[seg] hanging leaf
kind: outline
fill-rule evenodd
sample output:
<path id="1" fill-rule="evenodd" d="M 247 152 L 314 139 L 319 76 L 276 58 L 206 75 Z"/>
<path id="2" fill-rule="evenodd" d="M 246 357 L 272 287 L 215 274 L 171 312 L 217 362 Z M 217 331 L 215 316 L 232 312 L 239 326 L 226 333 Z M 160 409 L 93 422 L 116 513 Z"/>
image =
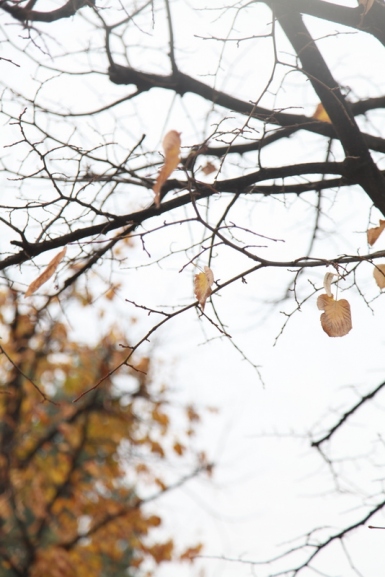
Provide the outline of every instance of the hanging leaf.
<path id="1" fill-rule="evenodd" d="M 164 159 L 165 161 L 158 175 L 157 179 L 153 188 L 153 192 L 155 193 L 155 205 L 159 208 L 160 202 L 160 192 L 163 185 L 171 174 L 178 166 L 180 159 L 180 148 L 181 144 L 180 133 L 174 130 L 170 130 L 165 136 L 163 140 L 163 146 L 165 158 Z"/>
<path id="2" fill-rule="evenodd" d="M 372 7 L 374 3 L 374 0 L 359 0 L 359 5 L 361 5 L 365 8 L 364 9 L 363 15 L 366 15 Z"/>
<path id="3" fill-rule="evenodd" d="M 320 121 L 324 122 L 331 123 L 331 122 L 330 118 L 325 109 L 322 103 L 319 103 L 317 106 L 315 111 L 312 117 L 313 118 Z"/>
<path id="4" fill-rule="evenodd" d="M 211 295 L 211 287 L 214 281 L 214 278 L 212 270 L 206 266 L 204 268 L 204 272 L 195 275 L 194 280 L 194 293 L 201 306 L 203 312 L 207 298 Z"/>
<path id="5" fill-rule="evenodd" d="M 383 220 L 379 219 L 379 226 L 367 230 L 367 240 L 369 245 L 372 246 L 377 240 L 385 228 L 385 220 Z"/>
<path id="6" fill-rule="evenodd" d="M 52 277 L 61 261 L 64 257 L 66 253 L 67 247 L 64 247 L 61 252 L 56 255 L 50 262 L 46 268 L 41 275 L 34 280 L 29 286 L 23 298 L 25 298 L 33 294 L 37 290 L 48 280 Z"/>
<path id="7" fill-rule="evenodd" d="M 329 297 L 333 297 L 333 295 L 331 291 L 331 285 L 334 276 L 339 276 L 335 273 L 327 272 L 324 277 L 324 282 L 323 280 L 324 287 L 326 292 Z"/>
<path id="8" fill-rule="evenodd" d="M 321 294 L 317 300 L 318 309 L 326 311 L 321 316 L 321 325 L 326 334 L 331 337 L 340 337 L 348 334 L 352 327 L 350 304 L 346 299 L 336 300 L 333 297 L 326 294 Z"/>
<path id="9" fill-rule="evenodd" d="M 384 289 L 385 287 L 385 264 L 379 264 L 374 267 L 373 275 L 375 280 L 377 284 L 380 289 Z"/>
<path id="10" fill-rule="evenodd" d="M 201 168 L 201 170 L 205 176 L 207 176 L 211 174 L 217 170 L 217 169 L 214 164 L 209 161 Z"/>

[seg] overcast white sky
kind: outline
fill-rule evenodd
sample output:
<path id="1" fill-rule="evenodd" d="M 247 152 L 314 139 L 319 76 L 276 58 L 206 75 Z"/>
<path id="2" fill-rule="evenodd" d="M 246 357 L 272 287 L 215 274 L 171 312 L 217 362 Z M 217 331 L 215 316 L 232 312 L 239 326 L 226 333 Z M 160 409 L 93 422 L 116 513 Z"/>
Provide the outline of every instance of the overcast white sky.
<path id="1" fill-rule="evenodd" d="M 384 379 L 384 296 L 373 302 L 374 315 L 354 288 L 344 292 L 352 307 L 353 329 L 347 337 L 332 340 L 322 332 L 315 295 L 291 319 L 277 343 L 273 346 L 285 319 L 280 311 L 291 312 L 296 307 L 293 299 L 273 307 L 268 301 L 283 293 L 291 277 L 283 270 L 250 276 L 246 285 L 238 281 L 213 298 L 235 342 L 261 369 L 264 387 L 253 368 L 209 325 L 200 321 L 193 310 L 165 326 L 155 339 L 161 366 L 161 375 L 171 383 L 177 399 L 218 408 L 218 414 L 206 414 L 197 442 L 216 464 L 213 480 L 198 479 L 156 503 L 167 520 L 164 530 L 186 545 L 197 539 L 205 542 L 204 558 L 195 566 L 163 566 L 156 577 L 227 577 L 266 576 L 266 569 L 239 562 L 226 562 L 208 558 L 214 556 L 262 561 L 285 549 L 276 546 L 319 526 L 342 527 L 360 517 L 359 505 L 369 494 L 379 492 L 383 475 L 384 452 L 372 443 L 385 431 L 380 403 L 354 417 L 333 448 L 335 457 L 362 455 L 374 450 L 372 462 L 358 461 L 340 463 L 345 494 L 333 495 L 333 483 L 323 462 L 310 446 L 309 433 L 335 421 L 342 410 Z M 233 12 L 220 17 L 213 9 L 223 3 L 194 1 L 172 3 L 180 67 L 205 81 L 204 75 L 217 74 L 217 86 L 249 101 L 258 98 L 270 74 L 271 46 L 269 39 L 232 45 L 224 51 L 220 69 L 217 60 L 221 44 L 195 36 L 227 36 Z M 384 48 L 361 33 L 333 36 L 338 27 L 306 19 L 315 36 L 332 35 L 319 44 L 338 81 L 352 88 L 352 98 L 383 95 Z M 166 129 L 181 130 L 184 147 L 200 140 L 206 124 L 221 115 L 205 116 L 206 105 L 190 94 L 182 99 L 159 95 L 157 108 L 152 105 L 152 90 L 137 104 L 122 109 L 124 139 L 136 141 L 146 131 L 149 147 L 157 145 Z M 262 255 L 281 260 L 304 256 L 303 238 L 313 222 L 307 200 L 289 201 L 290 211 L 279 201 L 242 206 L 234 211 L 234 218 L 247 219 L 263 234 L 286 240 L 261 249 Z M 324 235 L 314 254 L 327 257 L 344 253 L 367 252 L 366 237 L 370 205 L 359 190 L 344 190 L 325 204 Z M 179 274 L 183 258 L 175 257 L 160 267 L 121 272 L 122 297 L 152 306 L 188 304 L 192 298 L 193 267 Z M 63 77 L 52 82 L 52 99 L 59 108 L 75 104 L 81 111 L 129 92 L 127 87 L 117 87 L 102 78 L 76 78 L 73 90 L 66 88 L 58 101 L 57 94 L 66 81 Z M 361 528 L 347 541 L 355 565 L 365 577 L 383 576 L 385 533 Z M 322 157 L 319 137 L 304 135 L 263 151 L 265 166 L 301 161 Z M 293 73 L 277 96 L 267 95 L 262 105 L 300 107 L 297 112 L 311 114 L 318 100 L 303 77 Z M 249 36 L 267 30 L 268 10 L 251 6 L 236 22 L 233 37 Z M 318 568 L 329 575 L 351 577 L 358 574 L 347 564 L 341 548 L 333 547 L 324 556 Z M 213 262 L 214 278 L 224 281 L 240 270 L 239 256 L 224 253 Z M 162 69 L 166 61 L 161 52 L 136 50 L 132 55 L 134 63 L 146 70 Z M 155 261 L 171 243 L 167 229 L 148 241 L 148 248 Z M 359 280 L 369 299 L 378 294 L 370 265 L 361 266 Z M 82 20 L 77 18 L 56 25 L 63 38 L 76 27 L 81 42 Z M 325 271 L 305 271 L 301 290 L 304 295 L 311 282 L 319 286 Z M 24 90 L 34 85 L 23 70 L 14 72 L 11 82 Z M 163 23 L 157 20 L 153 36 L 145 39 L 148 44 L 165 43 Z M 385 119 L 373 114 L 366 130 L 383 134 Z M 188 238 L 183 230 L 173 231 L 173 249 L 183 246 Z M 131 267 L 146 263 L 146 256 L 139 250 L 133 257 Z M 225 175 L 237 171 L 244 161 L 236 159 Z M 278 47 L 284 59 L 289 46 L 282 38 Z M 140 331 L 153 320 L 144 318 L 136 330 Z M 376 251 L 385 247 L 385 237 L 376 244 Z M 98 68 L 104 70 L 107 64 L 98 56 Z M 379 515 L 375 523 L 385 525 L 385 515 Z M 83 133 L 92 138 L 92 130 L 82 126 Z M 359 487 L 362 497 L 349 493 Z M 127 304 L 127 310 L 127 318 L 133 311 Z M 89 335 L 89 323 L 83 337 Z M 210 6 L 210 11 L 196 9 Z M 328 417 L 330 408 L 336 413 Z"/>

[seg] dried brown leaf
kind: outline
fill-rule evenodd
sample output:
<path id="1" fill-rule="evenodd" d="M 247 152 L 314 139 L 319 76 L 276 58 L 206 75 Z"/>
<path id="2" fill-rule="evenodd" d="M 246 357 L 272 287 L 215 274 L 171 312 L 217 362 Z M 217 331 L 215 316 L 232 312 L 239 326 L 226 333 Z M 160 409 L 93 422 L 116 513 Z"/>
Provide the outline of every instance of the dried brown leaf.
<path id="1" fill-rule="evenodd" d="M 321 316 L 321 325 L 326 334 L 331 337 L 340 337 L 348 334 L 352 327 L 350 306 L 349 302 L 345 299 L 336 300 L 326 294 L 321 294 L 317 300 L 318 309 L 326 311 Z"/>
<path id="2" fill-rule="evenodd" d="M 209 175 L 216 171 L 217 169 L 214 164 L 210 163 L 212 162 L 207 162 L 201 169 L 204 175 L 208 176 Z"/>
<path id="3" fill-rule="evenodd" d="M 208 267 L 206 265 L 204 268 L 204 272 L 195 275 L 194 280 L 194 293 L 201 306 L 203 312 L 207 298 L 211 295 L 211 287 L 214 281 L 213 271 Z"/>
<path id="4" fill-rule="evenodd" d="M 187 549 L 180 555 L 179 560 L 183 561 L 187 561 L 191 563 L 192 563 L 201 552 L 203 548 L 203 544 L 200 543 L 193 547 L 191 547 Z"/>
<path id="5" fill-rule="evenodd" d="M 158 208 L 160 204 L 160 192 L 163 185 L 171 174 L 178 166 L 180 159 L 180 148 L 181 144 L 180 133 L 174 130 L 170 130 L 165 136 L 163 140 L 163 146 L 165 157 L 165 161 L 159 173 L 153 188 L 153 192 L 155 193 L 155 204 Z"/>
<path id="6" fill-rule="evenodd" d="M 37 290 L 48 280 L 52 277 L 61 261 L 64 257 L 66 253 L 67 247 L 64 247 L 61 252 L 56 255 L 50 262 L 46 268 L 41 275 L 34 280 L 29 286 L 23 298 L 25 298 L 33 294 Z"/>
<path id="7" fill-rule="evenodd" d="M 173 446 L 173 449 L 176 454 L 180 456 L 182 456 L 184 453 L 186 449 L 186 447 L 180 443 L 179 442 L 175 442 Z"/>
<path id="8" fill-rule="evenodd" d="M 368 228 L 367 235 L 367 240 L 369 245 L 372 246 L 377 240 L 385 228 L 385 220 L 380 219 L 379 222 L 379 226 L 369 229 Z"/>
<path id="9" fill-rule="evenodd" d="M 377 284 L 380 289 L 384 289 L 385 287 L 385 264 L 380 264 L 375 266 L 373 273 L 374 278 Z"/>

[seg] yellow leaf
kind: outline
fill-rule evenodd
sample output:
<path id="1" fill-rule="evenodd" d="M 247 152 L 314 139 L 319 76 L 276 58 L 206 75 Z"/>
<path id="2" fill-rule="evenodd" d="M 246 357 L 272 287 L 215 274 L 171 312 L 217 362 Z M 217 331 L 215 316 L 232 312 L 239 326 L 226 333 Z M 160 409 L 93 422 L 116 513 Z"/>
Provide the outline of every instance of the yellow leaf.
<path id="1" fill-rule="evenodd" d="M 375 280 L 380 289 L 384 289 L 385 287 L 385 264 L 379 264 L 381 265 L 376 265 L 374 269 L 373 274 Z"/>
<path id="2" fill-rule="evenodd" d="M 170 540 L 165 543 L 161 543 L 153 545 L 149 551 L 149 552 L 153 557 L 156 563 L 160 563 L 164 561 L 171 561 L 174 548 L 173 540 Z"/>
<path id="3" fill-rule="evenodd" d="M 151 516 L 147 518 L 147 524 L 152 527 L 156 527 L 160 526 L 162 522 L 160 517 L 156 515 L 151 515 Z"/>
<path id="4" fill-rule="evenodd" d="M 199 274 L 195 275 L 194 280 L 194 293 L 201 306 L 203 312 L 207 298 L 211 295 L 211 287 L 214 281 L 213 271 L 208 267 L 206 265 L 204 268 L 204 272 Z"/>
<path id="5" fill-rule="evenodd" d="M 162 457 L 164 457 L 165 454 L 163 449 L 159 442 L 149 439 L 150 449 L 152 453 L 157 454 Z"/>
<path id="6" fill-rule="evenodd" d="M 198 544 L 194 547 L 191 547 L 187 549 L 180 555 L 179 559 L 182 561 L 187 561 L 192 563 L 198 555 L 199 555 L 203 548 L 203 544 Z"/>
<path id="7" fill-rule="evenodd" d="M 155 204 L 158 208 L 160 204 L 160 192 L 163 185 L 171 174 L 178 166 L 180 159 L 180 148 L 181 144 L 180 133 L 174 130 L 170 130 L 165 136 L 163 140 L 163 146 L 165 157 L 165 162 L 160 171 L 152 191 L 155 193 Z"/>
<path id="8" fill-rule="evenodd" d="M 317 300 L 318 309 L 326 311 L 321 316 L 321 325 L 326 334 L 331 337 L 340 337 L 348 334 L 352 327 L 351 314 L 349 302 L 344 299 L 338 300 L 334 300 L 333 296 L 329 296 L 326 294 L 321 294 Z"/>
<path id="9" fill-rule="evenodd" d="M 105 296 L 107 299 L 108 300 L 112 301 L 116 296 L 118 290 L 120 289 L 121 285 L 120 283 L 115 283 L 117 284 L 112 284 L 108 291 L 106 292 Z"/>
<path id="10" fill-rule="evenodd" d="M 372 246 L 377 240 L 383 231 L 385 227 L 385 220 L 380 219 L 379 222 L 379 226 L 367 230 L 367 240 L 369 245 Z"/>
<path id="11" fill-rule="evenodd" d="M 180 443 L 179 442 L 175 442 L 173 446 L 173 448 L 176 454 L 180 456 L 182 456 L 184 453 L 186 449 L 186 447 Z"/>
<path id="12" fill-rule="evenodd" d="M 324 108 L 323 104 L 319 103 L 317 106 L 315 111 L 312 117 L 313 118 L 320 121 L 325 122 L 331 123 L 330 117 L 329 116 Z"/>
<path id="13" fill-rule="evenodd" d="M 41 287 L 55 272 L 59 264 L 64 257 L 68 248 L 64 247 L 61 252 L 56 255 L 50 262 L 46 268 L 41 275 L 34 280 L 29 286 L 24 296 L 24 298 L 28 297 Z"/>
<path id="14" fill-rule="evenodd" d="M 72 564 L 70 553 L 60 546 L 51 546 L 37 549 L 36 560 L 35 558 L 34 563 L 30 569 L 30 573 L 31 577 L 49 576 L 56 577 L 67 577 L 76 574 L 76 569 L 73 563 Z"/>
<path id="15" fill-rule="evenodd" d="M 161 411 L 157 408 L 156 408 L 152 411 L 151 416 L 152 414 L 152 419 L 159 424 L 162 428 L 167 429 L 167 428 L 169 424 L 169 419 L 168 415 Z"/>
<path id="16" fill-rule="evenodd" d="M 359 5 L 361 5 L 365 8 L 364 9 L 363 15 L 366 15 L 372 7 L 374 3 L 374 0 L 359 0 Z"/>

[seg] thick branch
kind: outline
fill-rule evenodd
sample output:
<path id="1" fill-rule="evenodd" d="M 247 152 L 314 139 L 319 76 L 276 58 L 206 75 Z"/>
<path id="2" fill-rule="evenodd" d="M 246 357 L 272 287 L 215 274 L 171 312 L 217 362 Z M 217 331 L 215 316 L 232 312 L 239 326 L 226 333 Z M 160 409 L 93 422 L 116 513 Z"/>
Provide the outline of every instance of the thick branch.
<path id="1" fill-rule="evenodd" d="M 22 247 L 23 250 L 0 261 L 0 270 L 25 262 L 38 255 L 53 249 L 62 247 L 68 244 L 87 238 L 103 235 L 124 226 L 128 227 L 125 233 L 130 234 L 143 222 L 153 217 L 167 213 L 176 208 L 190 204 L 192 195 L 189 193 L 161 203 L 159 209 L 153 204 L 148 208 L 123 216 L 117 217 L 113 220 L 91 226 L 78 229 L 56 238 L 37 243 L 27 243 L 20 241 L 11 241 L 14 245 Z M 241 177 L 220 181 L 211 186 L 195 181 L 194 193 L 199 199 L 207 198 L 219 192 L 241 193 L 249 193 L 253 191 L 253 185 L 262 181 L 306 174 L 331 174 L 344 175 L 345 169 L 344 163 L 309 163 L 266 169 L 261 170 Z M 163 196 L 170 190 L 179 185 L 181 189 L 187 187 L 187 183 L 175 181 L 169 181 L 163 189 Z"/>
<path id="2" fill-rule="evenodd" d="M 21 22 L 44 22 L 48 23 L 56 21 L 63 18 L 68 18 L 74 16 L 79 9 L 85 6 L 90 6 L 94 4 L 94 0 L 67 0 L 69 1 L 60 8 L 47 12 L 42 12 L 28 9 L 17 4 L 14 5 L 8 2 L 2 2 L 0 6 L 2 9 L 12 15 L 12 17 Z"/>
<path id="3" fill-rule="evenodd" d="M 315 120 L 304 115 L 293 114 L 285 112 L 270 110 L 236 98 L 224 92 L 212 88 L 208 85 L 179 71 L 175 71 L 167 76 L 139 71 L 135 69 L 114 64 L 109 70 L 109 78 L 114 84 L 128 85 L 132 84 L 136 86 L 139 92 L 147 91 L 156 87 L 168 90 L 172 90 L 180 96 L 190 92 L 197 95 L 226 109 L 240 113 L 270 124 L 286 127 L 287 133 L 281 132 L 280 137 L 287 136 L 301 129 L 330 138 L 339 138 L 331 124 Z M 385 139 L 367 134 L 363 134 L 366 143 L 371 149 L 381 152 L 385 152 Z M 362 112 L 357 112 L 357 115 L 365 111 L 362 107 Z"/>
<path id="4" fill-rule="evenodd" d="M 353 8 L 343 6 L 322 0 L 285 0 L 289 4 L 291 9 L 301 13 L 310 15 L 328 21 L 336 23 L 369 33 L 378 39 L 381 43 L 385 45 L 385 4 L 382 2 L 376 2 L 363 19 L 363 7 L 359 5 Z"/>
<path id="5" fill-rule="evenodd" d="M 321 444 L 330 439 L 337 430 L 354 414 L 368 401 L 374 398 L 385 386 L 385 381 L 384 381 L 372 391 L 366 395 L 365 395 L 354 405 L 344 413 L 342 415 L 338 422 L 324 435 L 317 440 L 313 441 L 310 446 L 314 447 L 319 448 Z"/>
<path id="6" fill-rule="evenodd" d="M 303 22 L 299 13 L 294 11 L 291 5 L 285 0 L 272 0 L 269 4 L 273 8 L 281 26 L 296 52 L 302 64 L 304 72 L 311 82 L 331 120 L 343 147 L 349 164 L 348 175 L 351 180 L 361 185 L 371 199 L 374 205 L 385 215 L 385 179 L 371 157 L 367 145 L 341 92 L 338 84 L 333 77 L 317 46 Z"/>

